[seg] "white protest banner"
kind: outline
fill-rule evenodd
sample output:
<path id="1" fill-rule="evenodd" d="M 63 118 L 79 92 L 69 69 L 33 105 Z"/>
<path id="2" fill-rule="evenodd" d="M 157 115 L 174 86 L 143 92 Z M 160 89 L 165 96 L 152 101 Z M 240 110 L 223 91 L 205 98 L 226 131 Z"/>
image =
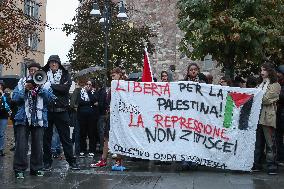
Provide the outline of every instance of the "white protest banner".
<path id="1" fill-rule="evenodd" d="M 128 81 L 113 81 L 111 85 L 111 105 L 110 132 L 109 147 L 111 152 L 128 156 L 145 159 L 165 161 L 191 161 L 206 166 L 224 169 L 239 170 L 249 171 L 253 165 L 255 142 L 255 137 L 260 111 L 263 94 L 262 90 L 256 89 L 235 88 L 191 82 L 180 82 L 164 83 L 160 82 L 152 83 L 143 83 Z"/>

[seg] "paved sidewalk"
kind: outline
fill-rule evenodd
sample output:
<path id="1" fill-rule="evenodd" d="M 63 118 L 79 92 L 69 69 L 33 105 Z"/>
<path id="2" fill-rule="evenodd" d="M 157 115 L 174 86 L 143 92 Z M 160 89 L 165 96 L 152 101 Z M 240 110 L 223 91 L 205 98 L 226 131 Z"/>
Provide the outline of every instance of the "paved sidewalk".
<path id="1" fill-rule="evenodd" d="M 130 170 L 123 172 L 115 172 L 111 171 L 111 166 L 114 161 L 109 159 L 109 166 L 102 168 L 89 168 L 92 158 L 79 158 L 78 161 L 81 171 L 71 171 L 66 161 L 57 159 L 53 163 L 53 167 L 52 171 L 46 173 L 44 177 L 40 177 L 30 176 L 27 170 L 25 180 L 19 180 L 15 179 L 12 165 L 13 159 L 13 152 L 6 150 L 7 155 L 4 157 L 0 157 L 0 189 L 18 189 L 23 188 L 46 189 L 97 189 L 155 189 L 240 189 L 284 189 L 284 167 L 280 167 L 280 173 L 276 176 L 268 176 L 265 172 L 257 173 L 237 172 L 220 170 L 204 167 L 199 167 L 198 170 L 182 170 L 180 163 L 171 163 L 170 165 L 162 164 L 152 161 L 136 161 L 127 157 L 123 164 Z M 11 136 L 11 128 L 7 129 L 7 136 Z M 11 139 L 7 144 L 6 149 L 11 148 Z M 99 160 L 99 154 L 95 159 Z"/>
<path id="2" fill-rule="evenodd" d="M 29 176 L 28 171 L 24 180 L 15 180 L 12 168 L 12 157 L 6 156 L 4 158 L 0 158 L 0 177 L 1 179 L 0 188 L 7 189 L 21 188 L 62 189 L 80 188 L 87 189 L 91 188 L 106 189 L 125 189 L 129 188 L 154 189 L 165 189 L 169 188 L 180 189 L 204 189 L 208 188 L 213 189 L 243 189 L 247 188 L 252 189 L 282 189 L 284 186 L 284 168 L 280 168 L 280 174 L 276 176 L 270 176 L 265 173 L 260 173 L 254 174 L 250 173 L 226 171 L 206 168 L 207 167 L 199 167 L 198 170 L 189 170 L 183 171 L 178 163 L 173 163 L 170 165 L 157 165 L 151 161 L 133 161 L 129 160 L 123 163 L 130 169 L 124 172 L 115 172 L 111 171 L 111 165 L 103 168 L 90 168 L 89 165 L 92 161 L 92 158 L 80 158 L 79 162 L 81 169 L 80 171 L 73 171 L 69 170 L 68 165 L 65 160 L 54 160 L 52 171 L 46 173 L 44 177 Z"/>

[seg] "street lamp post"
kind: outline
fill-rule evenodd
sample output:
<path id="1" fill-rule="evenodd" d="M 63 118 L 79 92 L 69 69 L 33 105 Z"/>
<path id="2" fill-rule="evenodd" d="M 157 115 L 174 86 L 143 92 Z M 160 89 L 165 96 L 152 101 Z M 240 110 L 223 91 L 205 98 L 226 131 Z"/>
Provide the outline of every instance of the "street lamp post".
<path id="1" fill-rule="evenodd" d="M 102 24 L 104 33 L 105 33 L 104 55 L 104 66 L 105 70 L 104 81 L 104 86 L 108 85 L 107 84 L 107 77 L 108 59 L 108 51 L 109 37 L 109 33 L 111 25 L 111 17 L 110 0 L 104 0 L 104 6 L 103 13 L 102 15 L 101 13 L 98 5 L 97 0 L 94 0 L 93 5 L 93 7 L 90 13 L 92 17 L 101 17 L 101 19 L 98 21 Z M 125 9 L 123 0 L 120 1 L 119 13 L 117 16 L 118 19 L 122 20 L 126 20 L 127 18 L 127 16 L 125 12 Z"/>

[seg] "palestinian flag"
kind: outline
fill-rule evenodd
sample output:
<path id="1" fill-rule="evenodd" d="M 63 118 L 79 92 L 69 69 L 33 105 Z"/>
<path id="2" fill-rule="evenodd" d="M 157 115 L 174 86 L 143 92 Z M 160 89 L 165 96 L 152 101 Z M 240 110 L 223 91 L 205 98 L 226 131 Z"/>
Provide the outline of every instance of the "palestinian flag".
<path id="1" fill-rule="evenodd" d="M 249 94 L 233 92 L 229 92 L 227 96 L 224 117 L 224 122 L 223 126 L 226 128 L 230 128 L 232 125 L 233 118 L 235 118 L 234 120 L 238 120 L 239 123 L 238 125 L 238 129 L 242 130 L 246 130 L 248 127 L 249 116 L 251 115 L 251 110 L 254 96 Z M 237 118 L 238 116 L 240 118 L 238 119 Z"/>

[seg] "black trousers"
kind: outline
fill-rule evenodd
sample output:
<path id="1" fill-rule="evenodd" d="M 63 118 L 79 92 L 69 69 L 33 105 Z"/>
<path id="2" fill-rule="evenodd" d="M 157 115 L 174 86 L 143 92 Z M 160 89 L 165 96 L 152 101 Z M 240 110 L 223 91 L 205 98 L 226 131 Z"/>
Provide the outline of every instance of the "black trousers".
<path id="1" fill-rule="evenodd" d="M 77 117 L 77 111 L 76 113 L 75 111 L 70 113 L 71 124 L 73 127 L 74 128 L 72 134 L 72 142 L 74 143 L 75 149 L 75 154 L 78 155 L 79 155 L 80 151 L 80 129 Z"/>
<path id="2" fill-rule="evenodd" d="M 69 128 L 70 120 L 68 112 L 64 112 L 48 112 L 48 127 L 44 129 L 43 146 L 43 153 L 44 151 L 43 160 L 44 164 L 52 164 L 52 159 L 51 144 L 53 132 L 53 125 L 55 125 L 57 129 L 61 143 L 62 143 L 64 154 L 68 163 L 71 164 L 76 162 L 76 159 L 73 154 L 73 145 L 70 136 L 70 130 Z"/>
<path id="3" fill-rule="evenodd" d="M 277 120 L 276 133 L 276 137 L 277 153 L 277 160 L 280 161 L 284 161 L 284 146 L 283 142 L 284 128 L 284 108 L 279 108 L 277 114 Z"/>
<path id="4" fill-rule="evenodd" d="M 96 147 L 96 141 L 97 123 L 97 118 L 94 112 L 92 111 L 78 111 L 78 121 L 80 129 L 80 150 L 81 152 L 85 152 L 89 151 L 91 153 L 95 153 Z M 89 148 L 87 151 L 87 144 L 86 140 L 88 136 L 89 142 Z"/>
<path id="5" fill-rule="evenodd" d="M 28 151 L 29 149 L 28 144 L 29 134 L 31 134 L 31 147 L 30 166 L 30 170 L 33 171 L 37 171 L 42 169 L 43 167 L 43 138 L 44 128 L 42 127 L 37 127 L 22 125 L 16 125 L 14 128 L 16 132 L 15 132 L 17 140 L 16 141 L 16 150 L 15 148 L 13 167 L 15 171 L 25 171 L 28 167 Z"/>
<path id="6" fill-rule="evenodd" d="M 261 166 L 262 162 L 261 161 L 263 157 L 264 151 L 265 146 L 266 148 L 266 159 L 267 167 L 270 168 L 277 168 L 276 161 L 276 153 L 275 134 L 275 128 L 269 126 L 259 125 L 258 126 L 256 132 L 256 139 L 254 155 L 254 164 L 257 166 Z"/>

